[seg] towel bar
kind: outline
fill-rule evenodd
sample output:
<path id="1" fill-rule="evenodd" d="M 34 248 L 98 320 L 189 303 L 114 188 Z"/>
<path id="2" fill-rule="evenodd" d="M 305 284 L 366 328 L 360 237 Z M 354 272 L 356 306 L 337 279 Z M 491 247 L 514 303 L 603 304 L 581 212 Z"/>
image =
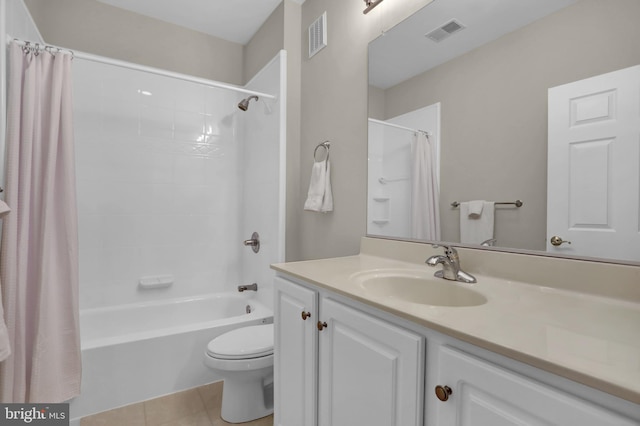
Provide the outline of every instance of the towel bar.
<path id="1" fill-rule="evenodd" d="M 520 207 L 524 204 L 523 203 L 521 200 L 517 200 L 513 202 L 496 202 L 493 204 L 500 205 L 516 205 L 514 206 L 518 208 Z M 454 209 L 455 208 L 460 206 L 460 202 L 456 201 L 455 201 L 451 203 L 451 205 Z"/>
<path id="2" fill-rule="evenodd" d="M 314 161 L 318 161 L 316 158 L 316 156 L 318 149 L 322 147 L 323 148 L 326 150 L 326 155 L 325 160 L 328 160 L 329 156 L 330 145 L 330 141 L 327 140 L 319 144 L 315 147 L 314 153 L 313 155 Z"/>

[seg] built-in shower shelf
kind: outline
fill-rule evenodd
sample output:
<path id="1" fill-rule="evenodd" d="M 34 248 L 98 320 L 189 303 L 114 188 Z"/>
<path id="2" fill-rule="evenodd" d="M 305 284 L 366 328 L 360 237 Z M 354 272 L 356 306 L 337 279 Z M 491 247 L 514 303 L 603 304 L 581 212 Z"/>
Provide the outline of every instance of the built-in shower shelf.
<path id="1" fill-rule="evenodd" d="M 376 219 L 372 220 L 372 223 L 379 225 L 382 225 L 387 223 L 390 221 L 387 219 Z"/>
<path id="2" fill-rule="evenodd" d="M 171 286 L 174 282 L 174 277 L 171 275 L 159 275 L 157 276 L 149 276 L 141 277 L 138 284 L 141 289 L 151 289 L 166 288 Z"/>

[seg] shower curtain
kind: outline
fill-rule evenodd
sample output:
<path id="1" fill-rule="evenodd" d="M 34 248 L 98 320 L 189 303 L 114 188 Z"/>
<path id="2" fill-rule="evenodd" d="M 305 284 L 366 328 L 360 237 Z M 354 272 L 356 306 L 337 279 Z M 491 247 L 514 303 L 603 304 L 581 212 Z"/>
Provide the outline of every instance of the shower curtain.
<path id="1" fill-rule="evenodd" d="M 13 42 L 9 47 L 9 72 L 7 116 L 7 157 L 6 200 L 13 210 L 4 220 L 0 259 L 0 279 L 12 354 L 0 364 L 0 401 L 5 402 L 53 403 L 65 401 L 79 394 L 81 373 L 78 301 L 78 246 L 72 116 L 71 57 L 67 54 L 24 48 Z"/>
<path id="2" fill-rule="evenodd" d="M 414 160 L 412 170 L 412 206 L 411 210 L 412 228 L 412 238 L 440 241 L 439 192 L 435 165 L 436 157 L 433 146 L 427 135 L 422 131 L 414 133 Z"/>

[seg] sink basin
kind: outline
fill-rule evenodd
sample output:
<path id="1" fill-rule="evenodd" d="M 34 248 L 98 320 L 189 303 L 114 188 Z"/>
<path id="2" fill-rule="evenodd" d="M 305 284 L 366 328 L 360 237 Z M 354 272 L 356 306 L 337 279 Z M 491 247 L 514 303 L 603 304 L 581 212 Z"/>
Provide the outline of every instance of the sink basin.
<path id="1" fill-rule="evenodd" d="M 402 271 L 378 271 L 358 274 L 353 277 L 359 284 L 366 295 L 378 298 L 383 298 L 433 306 L 464 307 L 481 305 L 487 302 L 486 297 L 474 290 L 464 287 L 469 285 L 434 277 L 430 274 L 426 273 Z"/>

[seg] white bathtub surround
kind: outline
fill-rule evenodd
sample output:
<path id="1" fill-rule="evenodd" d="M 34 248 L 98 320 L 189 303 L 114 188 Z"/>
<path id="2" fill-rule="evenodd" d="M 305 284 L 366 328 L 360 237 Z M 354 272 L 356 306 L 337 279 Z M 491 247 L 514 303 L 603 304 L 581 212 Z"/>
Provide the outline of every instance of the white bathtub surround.
<path id="1" fill-rule="evenodd" d="M 286 56 L 283 51 L 244 87 L 249 90 L 276 95 L 277 99 L 262 98 L 244 113 L 236 105 L 246 94 L 164 76 L 75 58 L 75 94 L 80 244 L 81 309 L 229 291 L 246 282 L 268 283 L 274 277 L 267 265 L 283 259 L 284 208 L 282 160 L 284 149 L 284 89 L 280 76 L 286 64 Z M 174 283 L 170 288 L 145 291 L 137 287 L 139 277 L 173 275 Z M 242 242 L 257 230 L 264 242 L 259 255 L 248 256 Z M 262 101 L 273 107 L 267 115 Z"/>
<path id="2" fill-rule="evenodd" d="M 2 402 L 62 402 L 79 394 L 81 372 L 78 315 L 78 232 L 77 227 L 71 75 L 71 56 L 62 53 L 53 55 L 48 52 L 25 50 L 13 41 L 9 47 L 9 80 L 8 89 L 6 199 L 16 210 L 4 219 L 0 264 L 4 307 L 12 353 L 0 366 L 0 374 L 3 378 L 0 389 Z"/>
<path id="3" fill-rule="evenodd" d="M 208 342 L 246 320 L 245 325 L 258 323 L 271 316 L 273 272 L 268 265 L 284 260 L 284 223 L 285 85 L 286 53 L 282 51 L 246 85 L 247 89 L 276 95 L 277 99 L 264 99 L 271 111 L 255 103 L 244 113 L 236 105 L 246 94 L 76 59 L 77 154 L 81 260 L 81 315 L 83 360 L 85 367 L 82 395 L 71 402 L 71 418 L 75 418 L 222 379 L 203 365 L 202 358 Z M 242 244 L 255 230 L 261 234 L 261 249 L 257 254 Z M 258 282 L 259 292 L 237 293 L 237 285 Z M 211 306 L 193 301 L 218 297 L 221 293 L 228 302 Z M 144 284 L 173 282 L 170 287 L 146 289 L 139 285 L 141 277 Z M 245 315 L 246 301 L 264 309 Z M 243 302 L 236 306 L 236 295 Z"/>
<path id="4" fill-rule="evenodd" d="M 272 321 L 272 311 L 256 300 L 255 295 L 230 293 L 85 310 L 81 314 L 82 336 L 83 375 L 82 394 L 70 402 L 70 417 L 74 419 L 223 379 L 203 364 L 203 358 L 207 344 L 215 337 L 233 329 Z M 251 313 L 247 314 L 247 304 Z"/>

